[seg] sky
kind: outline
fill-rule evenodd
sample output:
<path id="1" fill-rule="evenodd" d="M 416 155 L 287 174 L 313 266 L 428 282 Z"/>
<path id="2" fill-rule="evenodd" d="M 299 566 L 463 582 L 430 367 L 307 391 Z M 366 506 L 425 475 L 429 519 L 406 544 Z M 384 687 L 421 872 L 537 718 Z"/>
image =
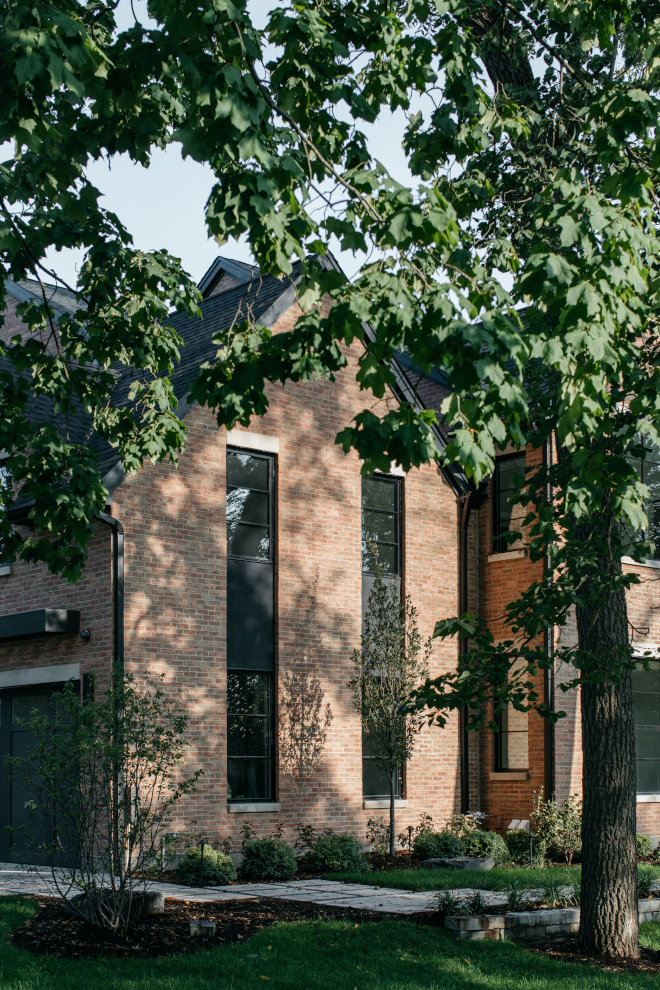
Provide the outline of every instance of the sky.
<path id="1" fill-rule="evenodd" d="M 127 155 L 115 156 L 110 163 L 94 162 L 87 170 L 88 177 L 103 195 L 101 204 L 116 214 L 132 235 L 136 247 L 143 250 L 164 249 L 182 260 L 184 269 L 198 281 L 218 254 L 248 262 L 252 260 L 247 243 L 232 241 L 220 247 L 208 237 L 204 218 L 205 204 L 214 182 L 211 168 L 181 157 L 179 145 L 171 145 L 165 151 L 155 150 L 149 168 L 133 164 Z M 372 152 L 388 169 L 395 179 L 404 184 L 413 183 L 401 145 L 406 119 L 401 110 L 394 114 L 383 114 L 375 125 L 367 128 Z M 82 252 L 72 251 L 58 252 L 50 251 L 47 256 L 48 265 L 70 284 L 75 284 L 78 268 L 82 261 Z M 274 0 L 251 0 L 249 7 L 256 27 L 263 27 Z M 351 253 L 339 251 L 338 245 L 333 245 L 333 250 L 347 275 L 354 275 L 360 263 Z M 130 0 L 120 0 L 118 18 L 120 29 L 128 28 L 133 21 Z M 147 24 L 146 0 L 135 0 L 133 5 L 140 20 Z"/>

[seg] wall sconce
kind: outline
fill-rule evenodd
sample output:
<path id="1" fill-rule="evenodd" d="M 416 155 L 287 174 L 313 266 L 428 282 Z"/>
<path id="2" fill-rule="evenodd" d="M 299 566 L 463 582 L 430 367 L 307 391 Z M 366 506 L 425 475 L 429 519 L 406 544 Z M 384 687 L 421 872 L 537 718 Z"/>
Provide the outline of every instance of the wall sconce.
<path id="1" fill-rule="evenodd" d="M 90 629 L 84 629 L 79 632 L 79 638 L 84 642 L 89 642 L 91 637 Z"/>

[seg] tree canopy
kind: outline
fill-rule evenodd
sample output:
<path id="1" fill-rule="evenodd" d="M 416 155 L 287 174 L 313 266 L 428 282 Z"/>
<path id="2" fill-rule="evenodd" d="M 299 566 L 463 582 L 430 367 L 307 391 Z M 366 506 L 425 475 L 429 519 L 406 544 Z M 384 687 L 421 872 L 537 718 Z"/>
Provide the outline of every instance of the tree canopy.
<path id="1" fill-rule="evenodd" d="M 184 154 L 211 165 L 217 178 L 207 205 L 207 226 L 220 242 L 246 234 L 258 265 L 285 278 L 295 256 L 307 260 L 299 298 L 307 314 L 290 333 L 277 335 L 243 323 L 218 340 L 218 361 L 201 373 L 192 396 L 213 407 L 228 428 L 265 411 L 264 381 L 330 376 L 346 361 L 338 344 L 364 338 L 363 322 L 369 321 L 377 338 L 360 357 L 359 384 L 379 397 L 392 382 L 392 352 L 406 348 L 417 367 L 446 369 L 452 391 L 444 416 L 457 427 L 446 451 L 438 451 L 430 426 L 435 414 L 404 406 L 380 419 L 366 410 L 339 435 L 345 449 L 356 448 L 368 472 L 396 460 L 406 468 L 435 456 L 458 462 L 476 482 L 492 471 L 496 444 L 540 442 L 554 429 L 571 463 L 571 519 L 593 509 L 600 489 L 612 491 L 614 515 L 644 529 L 643 491 L 627 461 L 605 450 L 581 459 L 576 452 L 599 438 L 649 436 L 656 441 L 657 377 L 648 327 L 656 307 L 656 220 L 658 24 L 653 4 L 610 2 L 563 4 L 447 2 L 313 2 L 273 8 L 264 32 L 254 29 L 245 5 L 228 2 L 148 4 L 156 26 L 115 30 L 115 3 L 58 1 L 38 8 L 19 2 L 3 6 L 0 140 L 14 143 L 14 156 L 3 163 L 0 243 L 6 276 L 53 278 L 43 260 L 47 248 L 80 247 L 88 253 L 77 286 L 81 309 L 54 322 L 46 306 L 23 306 L 33 337 L 5 349 L 1 437 L 16 484 L 34 499 L 37 530 L 58 532 L 58 543 L 4 536 L 11 552 L 48 562 L 52 569 L 75 578 L 83 561 L 89 523 L 104 499 L 92 452 L 30 409 L 35 394 L 64 421 L 73 407 L 88 410 L 94 429 L 118 446 L 127 471 L 146 458 L 176 458 L 186 431 L 174 414 L 168 376 L 180 342 L 163 321 L 171 305 L 198 311 L 193 282 L 165 252 L 139 253 L 117 218 L 99 205 L 99 193 L 84 176 L 87 163 L 123 152 L 145 165 L 153 149 L 175 142 Z M 408 115 L 404 146 L 417 186 L 404 189 L 370 153 L 364 124 L 397 107 Z M 351 285 L 314 263 L 333 236 L 344 249 L 367 252 L 368 259 Z M 523 370 L 537 359 L 555 374 L 555 389 L 534 403 Z M 117 385 L 116 367 L 137 369 L 129 398 Z M 329 318 L 322 320 L 314 304 L 328 290 L 335 303 Z M 44 496 L 53 475 L 62 479 L 56 500 Z"/>

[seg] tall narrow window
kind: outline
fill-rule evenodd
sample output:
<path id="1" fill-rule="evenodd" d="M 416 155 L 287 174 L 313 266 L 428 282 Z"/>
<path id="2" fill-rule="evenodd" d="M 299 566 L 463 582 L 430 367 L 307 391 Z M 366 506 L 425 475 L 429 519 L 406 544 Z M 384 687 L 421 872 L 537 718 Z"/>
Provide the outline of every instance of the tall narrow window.
<path id="1" fill-rule="evenodd" d="M 509 504 L 509 499 L 517 490 L 518 486 L 514 484 L 514 475 L 525 475 L 525 454 L 518 454 L 497 459 L 495 469 L 493 490 L 493 546 L 494 552 L 504 552 L 511 548 L 504 536 L 508 531 L 519 529 L 526 512 Z"/>
<path id="2" fill-rule="evenodd" d="M 363 615 L 366 609 L 369 595 L 374 581 L 374 566 L 373 545 L 375 544 L 379 560 L 383 567 L 386 579 L 400 583 L 401 567 L 401 480 L 377 475 L 371 478 L 364 478 L 362 482 L 362 564 L 363 568 L 362 589 Z M 375 755 L 363 739 L 362 752 L 363 776 L 363 797 L 369 799 L 389 798 L 390 786 L 387 774 L 376 766 Z M 400 768 L 397 778 L 396 796 L 402 796 L 402 773 Z"/>
<path id="3" fill-rule="evenodd" d="M 517 710 L 509 703 L 497 717 L 498 732 L 494 733 L 495 749 L 495 769 L 499 771 L 516 770 L 527 770 L 529 766 L 528 725 L 528 713 Z M 516 665 L 511 668 L 513 674 Z"/>
<path id="4" fill-rule="evenodd" d="M 12 481 L 12 476 L 7 465 L 8 458 L 3 456 L 0 460 L 0 491 L 11 489 Z M 2 541 L 0 538 L 0 566 L 2 566 L 2 559 L 4 555 L 4 546 Z M 5 515 L 5 508 L 3 504 L 1 496 L 0 497 L 0 515 Z"/>
<path id="5" fill-rule="evenodd" d="M 249 671 L 228 671 L 227 703 L 228 719 L 228 780 L 229 792 L 232 800 L 268 800 L 271 795 L 272 703 L 272 673 Z"/>
<path id="6" fill-rule="evenodd" d="M 496 769 L 501 771 L 510 770 L 527 770 L 529 765 L 528 746 L 528 713 L 518 711 L 511 705 L 507 705 L 500 714 L 498 721 L 499 731 L 496 735 Z"/>
<path id="7" fill-rule="evenodd" d="M 634 464 L 641 481 L 649 488 L 650 494 L 644 503 L 644 509 L 650 526 L 646 532 L 632 535 L 633 541 L 641 537 L 650 541 L 653 545 L 653 550 L 649 551 L 650 559 L 660 560 L 660 448 L 652 443 L 650 438 L 637 436 L 636 440 L 646 449 L 644 458 L 631 458 Z"/>
<path id="8" fill-rule="evenodd" d="M 641 668 L 632 671 L 633 702 L 635 729 L 636 766 L 637 770 L 637 793 L 642 794 L 660 794 L 660 662 L 651 660 L 649 672 Z"/>
<path id="9" fill-rule="evenodd" d="M 227 694 L 228 800 L 233 801 L 270 801 L 273 795 L 272 712 L 274 651 L 273 509 L 274 463 L 272 456 L 227 450 L 227 538 L 228 560 L 227 575 Z"/>
<path id="10" fill-rule="evenodd" d="M 400 510 L 401 488 L 399 480 L 375 476 L 371 478 L 364 478 L 362 482 L 362 548 L 363 572 L 373 573 L 373 559 L 370 544 L 376 543 L 379 560 L 387 574 L 400 575 Z"/>

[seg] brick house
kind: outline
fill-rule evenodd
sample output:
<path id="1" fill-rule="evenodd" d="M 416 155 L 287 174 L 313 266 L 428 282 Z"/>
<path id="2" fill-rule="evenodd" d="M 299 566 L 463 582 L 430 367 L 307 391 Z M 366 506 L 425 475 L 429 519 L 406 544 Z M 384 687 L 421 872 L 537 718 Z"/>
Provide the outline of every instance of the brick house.
<path id="1" fill-rule="evenodd" d="M 236 848 L 244 820 L 263 836 L 281 821 L 290 838 L 294 823 L 303 821 L 364 837 L 367 819 L 386 815 L 386 785 L 363 746 L 349 686 L 352 650 L 359 645 L 363 604 L 371 581 L 362 541 L 375 538 L 391 573 L 418 607 L 421 634 L 429 636 L 437 620 L 467 610 L 488 620 L 496 634 L 503 606 L 536 575 L 524 546 L 510 548 L 499 538 L 511 521 L 505 498 L 515 465 L 545 456 L 543 451 L 503 452 L 488 488 L 477 492 L 458 471 L 431 465 L 363 480 L 357 454 L 344 455 L 333 439 L 366 403 L 354 379 L 358 345 L 345 350 L 349 365 L 328 381 L 268 386 L 269 411 L 248 429 L 220 430 L 211 412 L 187 401 L 188 389 L 201 363 L 214 358 L 213 333 L 231 323 L 240 308 L 277 333 L 292 327 L 299 314 L 294 285 L 259 275 L 244 264 L 219 257 L 201 280 L 203 320 L 171 317 L 186 344 L 172 380 L 189 436 L 179 466 L 145 464 L 137 475 L 126 476 L 115 452 L 92 435 L 110 497 L 90 546 L 85 576 L 73 587 L 39 568 L 18 563 L 0 570 L 0 755 L 24 751 L 30 736 L 15 722 L 71 678 L 84 691 L 90 671 L 102 683 L 114 658 L 133 674 L 163 673 L 169 690 L 179 691 L 189 717 L 189 763 L 205 770 L 199 789 L 179 810 L 181 827 L 192 818 L 211 840 L 231 835 Z M 553 730 L 535 714 L 506 713 L 499 733 L 466 734 L 456 713 L 443 728 L 425 727 L 399 782 L 397 825 L 403 828 L 428 812 L 438 824 L 463 809 L 493 814 L 492 826 L 504 831 L 512 818 L 528 818 L 535 790 L 565 797 L 581 789 L 580 702 L 573 691 L 556 699 L 567 715 Z M 660 838 L 660 680 L 656 674 L 638 677 L 639 829 Z M 319 766 L 312 771 L 286 758 L 287 707 L 300 690 L 310 690 L 331 715 Z M 660 642 L 660 594 L 653 583 L 660 561 L 637 567 L 643 582 L 630 592 L 630 618 L 639 648 Z M 371 407 L 380 413 L 403 399 L 438 409 L 447 389 L 442 373 L 422 377 L 401 354 L 394 366 L 397 388 Z M 19 822 L 24 796 L 0 769 L 0 826 Z M 16 305 L 37 292 L 37 283 L 9 284 L 3 340 L 25 329 L 15 314 Z M 457 643 L 435 643 L 431 667 L 433 677 L 457 664 Z M 549 700 L 568 671 L 540 676 L 539 689 Z M 65 290 L 55 290 L 51 306 L 62 311 L 73 305 Z M 14 526 L 29 526 L 28 507 L 12 509 Z M 0 860 L 9 858 L 10 833 L 0 831 Z M 546 636 L 551 651 L 557 630 Z"/>

